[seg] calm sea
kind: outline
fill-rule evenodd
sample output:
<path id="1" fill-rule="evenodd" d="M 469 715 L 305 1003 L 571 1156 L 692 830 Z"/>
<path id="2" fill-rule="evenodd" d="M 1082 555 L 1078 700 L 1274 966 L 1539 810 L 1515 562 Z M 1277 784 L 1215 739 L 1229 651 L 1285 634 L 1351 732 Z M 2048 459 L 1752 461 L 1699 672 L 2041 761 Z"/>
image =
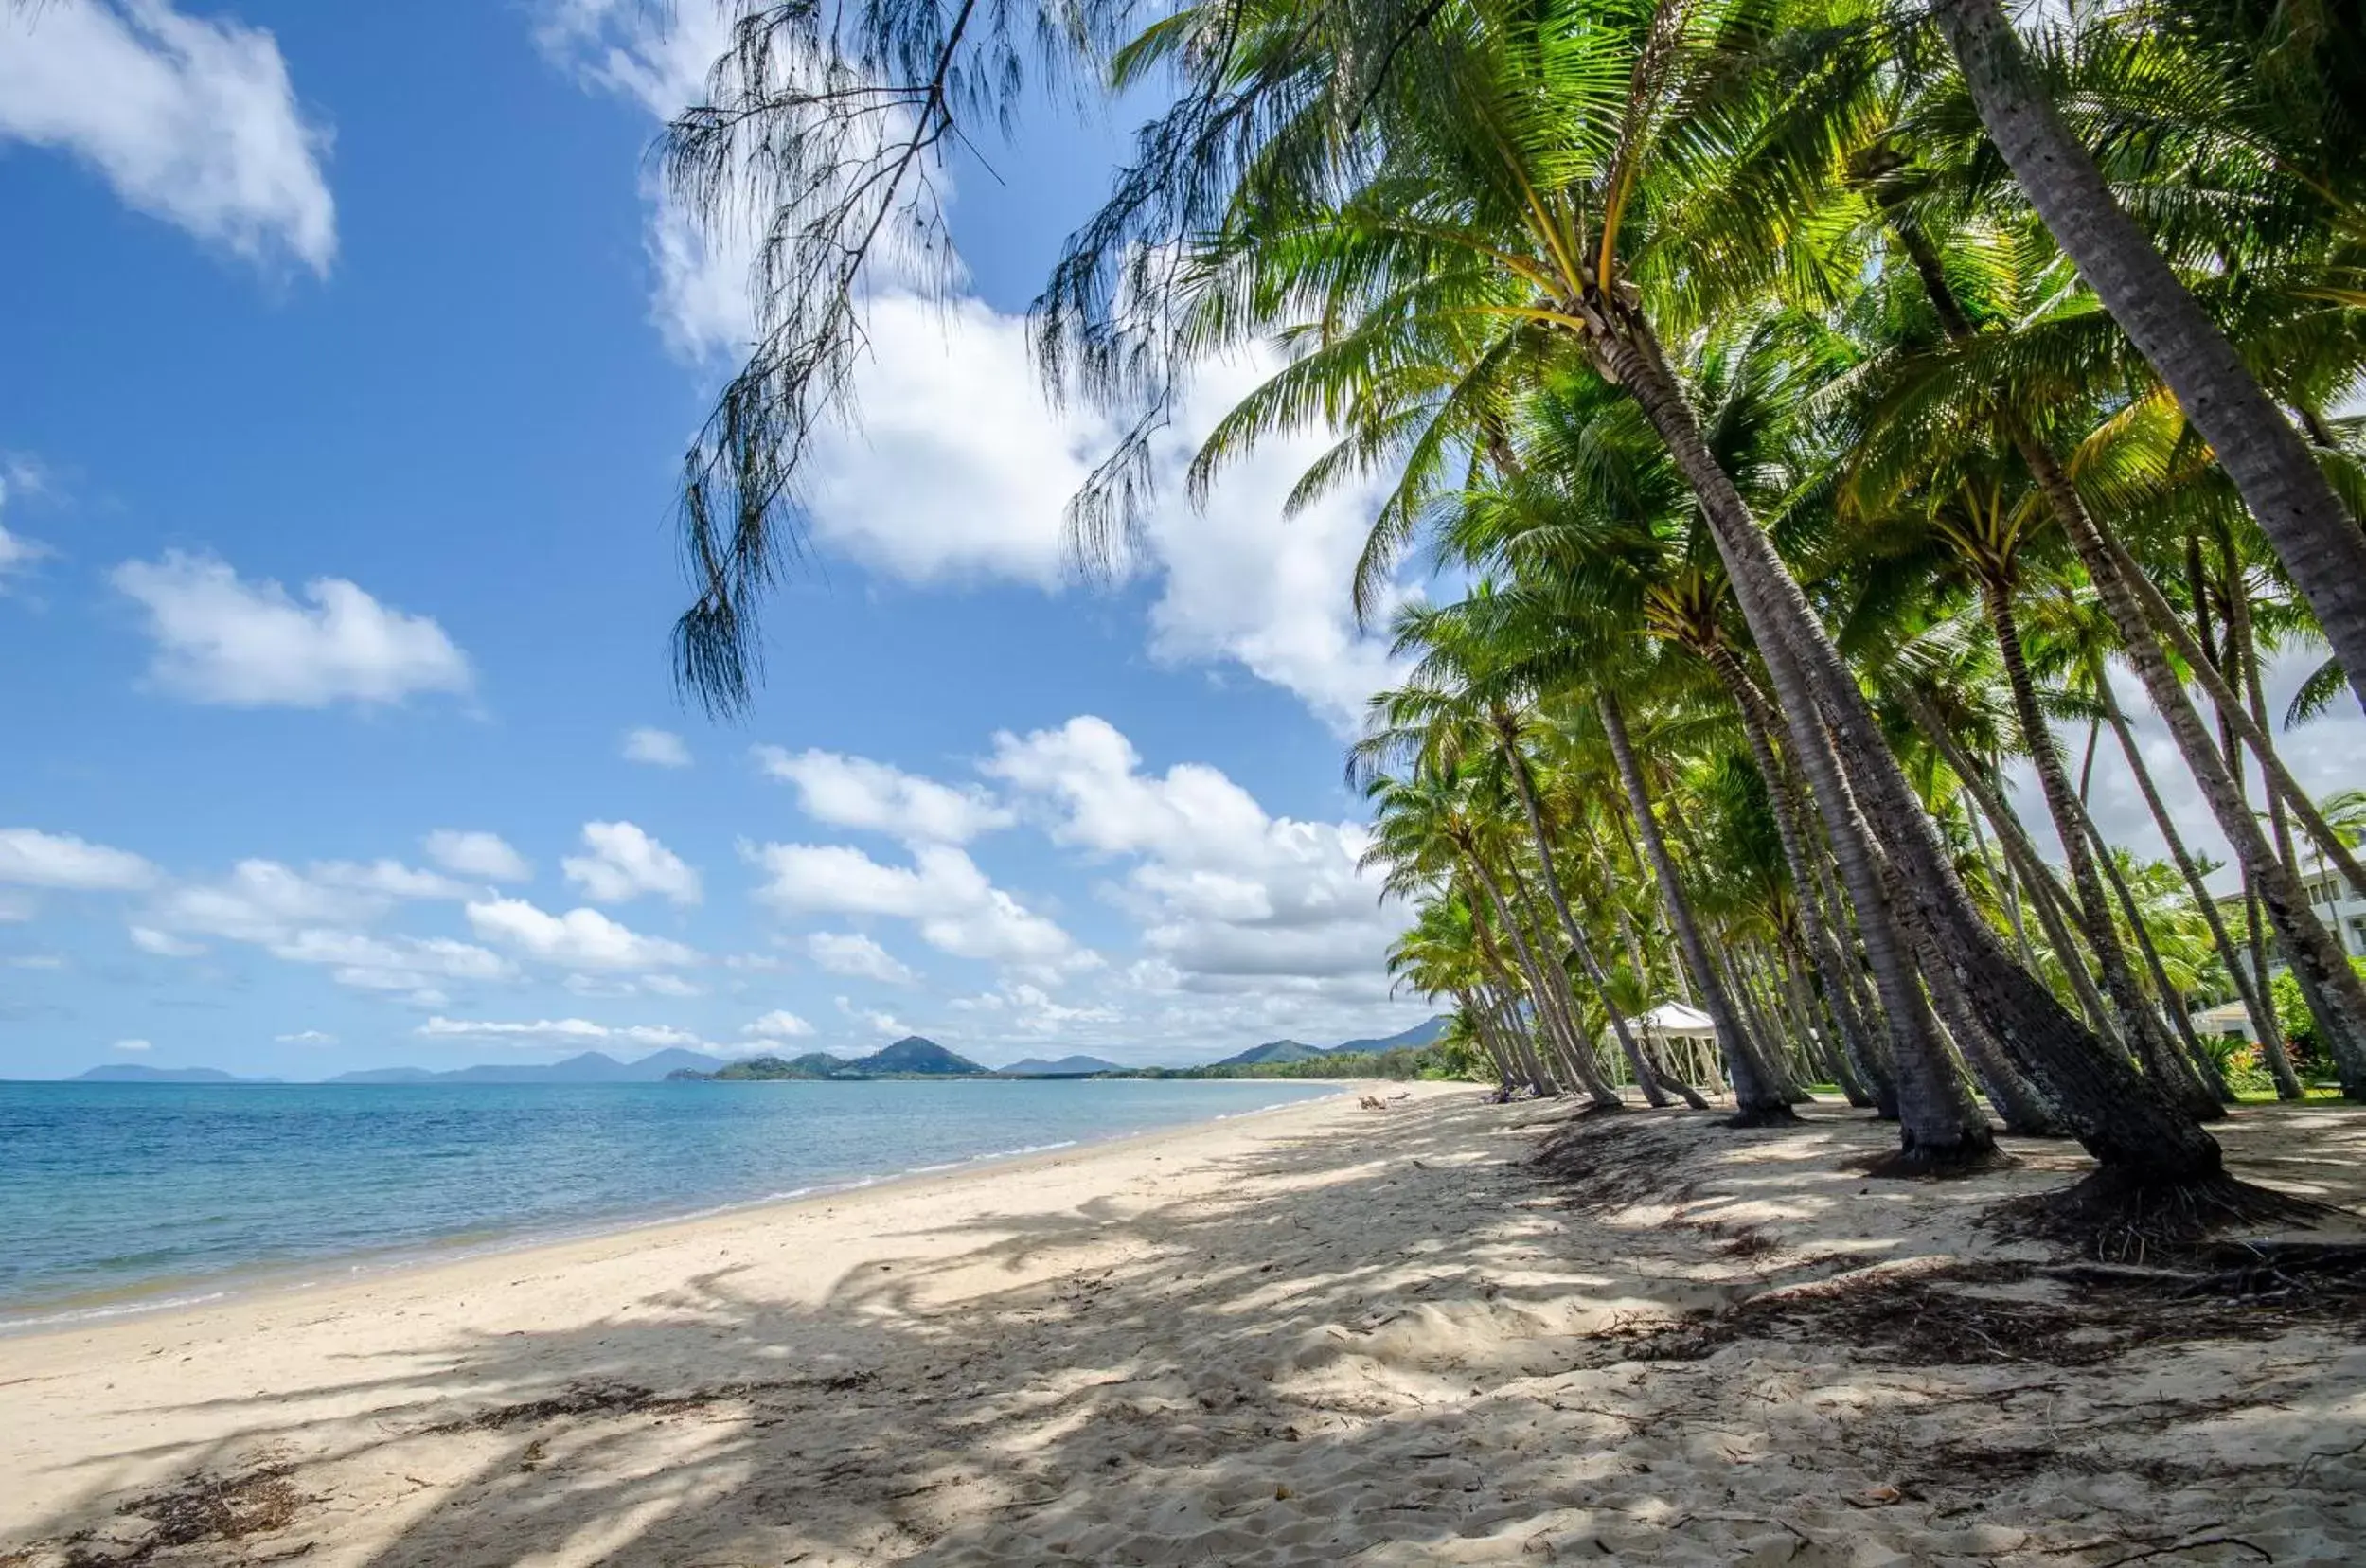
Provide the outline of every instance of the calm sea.
<path id="1" fill-rule="evenodd" d="M 423 1252 L 572 1234 L 1259 1110 L 1330 1092 L 1322 1086 L 1266 1081 L 888 1082 L 524 1086 L 167 1085 L 0 1082 L 0 1327 L 205 1296 L 250 1276 L 316 1278 Z"/>

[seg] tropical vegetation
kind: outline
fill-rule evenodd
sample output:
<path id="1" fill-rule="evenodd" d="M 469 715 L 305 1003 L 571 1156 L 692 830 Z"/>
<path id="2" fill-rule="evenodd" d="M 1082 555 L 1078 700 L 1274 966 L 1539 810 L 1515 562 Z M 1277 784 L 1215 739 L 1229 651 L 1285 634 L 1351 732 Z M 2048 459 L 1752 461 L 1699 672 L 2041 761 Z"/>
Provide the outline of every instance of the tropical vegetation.
<path id="1" fill-rule="evenodd" d="M 2312 800 L 2280 749 L 2288 730 L 2366 695 L 2366 438 L 2356 413 L 2366 337 L 2366 51 L 2355 10 L 2316 0 L 2118 0 L 2010 15 L 1993 0 L 1203 0 L 1145 10 L 1102 0 L 887 0 L 849 9 L 747 3 L 735 47 L 668 148 L 678 190 L 769 214 L 763 338 L 688 454 L 681 495 L 697 601 L 678 629 L 682 680 L 718 707 L 746 699 L 764 591 L 795 542 L 796 474 L 809 432 L 845 405 L 867 277 L 945 251 L 930 172 L 940 151 L 1016 103 L 1033 73 L 1159 99 L 1100 211 L 1073 236 L 1035 309 L 1036 345 L 1050 386 L 1122 413 L 1128 431 L 1073 506 L 1080 558 L 1099 560 L 1141 519 L 1180 389 L 1209 358 L 1263 352 L 1279 367 L 1208 433 L 1187 477 L 1195 495 L 1261 443 L 1313 432 L 1330 442 L 1291 504 L 1357 481 L 1387 486 L 1349 594 L 1406 661 L 1348 761 L 1375 813 L 1371 863 L 1414 914 L 1390 959 L 1403 985 L 1456 1005 L 1459 1035 L 1506 1087 L 1614 1107 L 1727 1096 L 1734 1122 L 1781 1126 L 1817 1085 L 1898 1125 L 1898 1170 L 1937 1171 L 1990 1158 L 1996 1130 L 2075 1138 L 2100 1164 L 2096 1191 L 2224 1188 L 2212 1123 L 2239 1087 L 2188 1016 L 2204 1001 L 2239 1001 L 2278 1096 L 2321 1069 L 2366 1098 L 2366 989 L 2306 882 L 2320 866 L 2361 888 L 2354 803 Z M 2105 751 L 2121 757 L 2168 853 L 2146 863 L 2106 835 L 2091 786 Z M 1704 1062 L 1644 1021 L 1671 998 L 1705 1013 L 1721 1050 Z M 2233 852 L 2233 896 L 2222 892 L 2170 800 L 2197 800 Z M 2270 661 L 2292 652 L 2315 669 L 2284 713 L 2268 702 Z M 1444 588 L 1411 599 L 1395 586 L 1411 556 Z"/>

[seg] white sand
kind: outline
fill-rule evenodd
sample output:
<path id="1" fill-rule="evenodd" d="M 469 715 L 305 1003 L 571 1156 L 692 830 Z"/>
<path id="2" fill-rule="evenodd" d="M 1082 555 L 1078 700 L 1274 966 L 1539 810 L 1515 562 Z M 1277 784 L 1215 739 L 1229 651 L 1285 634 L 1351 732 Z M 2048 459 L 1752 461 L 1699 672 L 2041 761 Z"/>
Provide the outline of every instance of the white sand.
<path id="1" fill-rule="evenodd" d="M 0 1342 L 0 1563 L 666 1564 L 1486 1562 L 1895 1563 L 2339 1562 L 2366 1558 L 2366 1358 L 2354 1327 L 2259 1315 L 2233 1337 L 2079 1353 L 2095 1329 L 1992 1357 L 1978 1344 L 1946 1364 L 1779 1316 L 1681 1360 L 1685 1336 L 1635 1330 L 1858 1272 L 2042 1255 L 1974 1228 L 1999 1198 L 2065 1183 L 2076 1150 L 2024 1144 L 2017 1170 L 1940 1185 L 1867 1181 L 1844 1164 L 1886 1146 L 1885 1131 L 1833 1114 L 1788 1134 L 1738 1134 L 1678 1117 L 1628 1117 L 1647 1201 L 1585 1208 L 1523 1162 L 1554 1106 L 1485 1107 L 1468 1091 L 1426 1089 L 1382 1114 L 1343 1099 L 818 1201 Z M 2359 1201 L 2366 1116 L 2245 1112 L 2227 1137 L 2247 1174 Z M 1953 1286 L 2008 1312 L 2043 1308 L 2058 1286 Z"/>

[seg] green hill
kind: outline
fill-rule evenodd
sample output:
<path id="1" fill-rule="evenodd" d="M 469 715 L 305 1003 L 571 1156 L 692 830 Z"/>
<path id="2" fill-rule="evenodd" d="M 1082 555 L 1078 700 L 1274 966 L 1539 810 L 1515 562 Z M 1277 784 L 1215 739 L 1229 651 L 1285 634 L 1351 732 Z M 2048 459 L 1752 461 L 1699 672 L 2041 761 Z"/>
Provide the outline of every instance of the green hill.
<path id="1" fill-rule="evenodd" d="M 890 1078 L 959 1078 L 990 1076 L 987 1069 L 922 1037 L 910 1036 L 868 1056 L 846 1060 L 826 1052 L 811 1052 L 789 1060 L 768 1055 L 730 1064 L 713 1072 L 681 1071 L 669 1075 L 673 1079 L 702 1081 L 841 1081 Z"/>

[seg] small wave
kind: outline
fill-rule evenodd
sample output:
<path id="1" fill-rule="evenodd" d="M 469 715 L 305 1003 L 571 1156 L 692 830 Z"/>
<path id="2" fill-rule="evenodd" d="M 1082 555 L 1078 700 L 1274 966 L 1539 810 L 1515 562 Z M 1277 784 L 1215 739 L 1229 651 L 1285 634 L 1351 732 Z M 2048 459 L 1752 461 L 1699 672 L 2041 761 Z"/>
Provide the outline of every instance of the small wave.
<path id="1" fill-rule="evenodd" d="M 220 1291 L 204 1293 L 155 1298 L 73 1309 L 45 1314 L 27 1316 L 0 1316 L 0 1333 L 12 1331 L 96 1322 L 159 1311 L 199 1307 L 226 1299 L 231 1292 Z"/>

